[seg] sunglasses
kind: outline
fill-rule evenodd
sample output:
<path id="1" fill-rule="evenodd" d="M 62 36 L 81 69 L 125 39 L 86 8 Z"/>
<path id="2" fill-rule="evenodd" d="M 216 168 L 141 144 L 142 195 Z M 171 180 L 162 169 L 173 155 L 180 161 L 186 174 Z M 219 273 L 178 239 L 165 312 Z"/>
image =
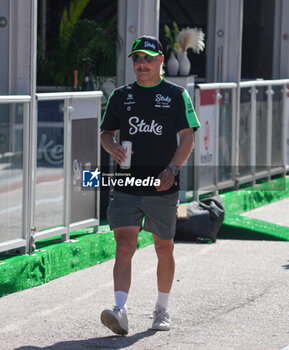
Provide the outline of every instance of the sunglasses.
<path id="1" fill-rule="evenodd" d="M 137 55 L 139 54 L 134 54 L 132 57 L 132 59 L 134 63 L 138 63 L 142 62 L 143 59 L 146 61 L 144 62 L 151 63 L 154 59 L 156 57 L 152 56 L 151 56 L 147 54 L 145 56 Z"/>

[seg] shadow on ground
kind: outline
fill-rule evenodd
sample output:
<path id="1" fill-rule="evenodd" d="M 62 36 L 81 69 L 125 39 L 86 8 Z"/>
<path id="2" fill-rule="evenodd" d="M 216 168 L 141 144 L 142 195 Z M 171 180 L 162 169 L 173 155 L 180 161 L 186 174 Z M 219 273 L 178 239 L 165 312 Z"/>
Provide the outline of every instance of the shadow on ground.
<path id="1" fill-rule="evenodd" d="M 285 264 L 287 265 L 282 265 L 283 268 L 287 270 L 289 270 L 289 264 Z M 289 262 L 289 261 L 288 260 L 288 262 Z"/>
<path id="2" fill-rule="evenodd" d="M 131 336 L 111 336 L 82 340 L 68 341 L 57 343 L 53 345 L 45 347 L 29 346 L 23 346 L 13 349 L 16 350 L 36 350 L 40 349 L 45 350 L 87 350 L 91 349 L 95 350 L 122 349 L 126 348 L 132 345 L 142 339 L 155 335 L 157 331 L 149 329 L 149 330 L 135 334 Z"/>

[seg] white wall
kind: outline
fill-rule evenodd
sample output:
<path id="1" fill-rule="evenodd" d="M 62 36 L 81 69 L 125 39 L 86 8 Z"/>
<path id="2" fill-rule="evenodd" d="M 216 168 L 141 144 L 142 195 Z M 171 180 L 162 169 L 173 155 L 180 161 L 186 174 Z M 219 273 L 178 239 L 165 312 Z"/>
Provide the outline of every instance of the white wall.
<path id="1" fill-rule="evenodd" d="M 37 0 L 0 0 L 0 39 L 1 44 L 0 67 L 0 94 L 31 94 L 35 93 L 36 50 L 36 14 Z M 1 25 L 7 20 L 7 24 L 4 28 Z"/>
<path id="2" fill-rule="evenodd" d="M 132 67 L 131 60 L 127 57 L 130 51 L 132 43 L 137 38 L 142 35 L 150 35 L 158 37 L 159 31 L 159 22 L 160 0 L 118 0 L 118 30 L 122 40 L 122 46 L 118 52 L 117 77 L 117 85 L 119 86 L 135 80 L 135 76 Z"/>
<path id="3" fill-rule="evenodd" d="M 8 70 L 9 64 L 9 30 L 10 26 L 9 17 L 9 0 L 1 0 L 0 3 L 0 44 L 1 48 L 0 63 L 0 95 L 5 95 L 9 93 L 9 68 Z"/>

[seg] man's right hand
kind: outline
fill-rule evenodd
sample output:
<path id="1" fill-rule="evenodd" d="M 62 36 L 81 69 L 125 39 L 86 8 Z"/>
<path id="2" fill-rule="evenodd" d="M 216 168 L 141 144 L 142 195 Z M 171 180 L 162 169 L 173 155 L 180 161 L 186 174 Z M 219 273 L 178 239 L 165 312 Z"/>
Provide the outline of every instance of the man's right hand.
<path id="1" fill-rule="evenodd" d="M 120 145 L 116 143 L 114 143 L 111 147 L 110 153 L 115 161 L 120 165 L 127 157 L 126 154 L 126 150 Z"/>
<path id="2" fill-rule="evenodd" d="M 116 135 L 116 131 L 109 131 L 105 130 L 103 131 L 102 131 L 100 136 L 102 145 L 105 150 L 112 155 L 113 159 L 120 165 L 127 158 L 126 151 L 122 146 L 117 143 L 116 143 L 115 139 Z"/>

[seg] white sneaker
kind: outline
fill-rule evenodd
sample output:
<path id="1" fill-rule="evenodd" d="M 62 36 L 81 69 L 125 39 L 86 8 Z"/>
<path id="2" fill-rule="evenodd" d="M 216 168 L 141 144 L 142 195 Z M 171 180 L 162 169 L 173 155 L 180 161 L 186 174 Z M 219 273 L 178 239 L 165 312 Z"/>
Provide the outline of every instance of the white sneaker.
<path id="1" fill-rule="evenodd" d="M 128 334 L 128 321 L 126 311 L 125 309 L 120 309 L 114 306 L 113 310 L 105 309 L 101 314 L 101 321 L 104 325 L 115 333 L 118 334 L 124 335 Z"/>
<path id="2" fill-rule="evenodd" d="M 163 331 L 167 331 L 170 330 L 171 326 L 171 321 L 170 317 L 165 308 L 158 306 L 157 306 L 153 314 L 154 316 L 153 324 L 152 325 L 152 329 L 157 330 Z"/>

